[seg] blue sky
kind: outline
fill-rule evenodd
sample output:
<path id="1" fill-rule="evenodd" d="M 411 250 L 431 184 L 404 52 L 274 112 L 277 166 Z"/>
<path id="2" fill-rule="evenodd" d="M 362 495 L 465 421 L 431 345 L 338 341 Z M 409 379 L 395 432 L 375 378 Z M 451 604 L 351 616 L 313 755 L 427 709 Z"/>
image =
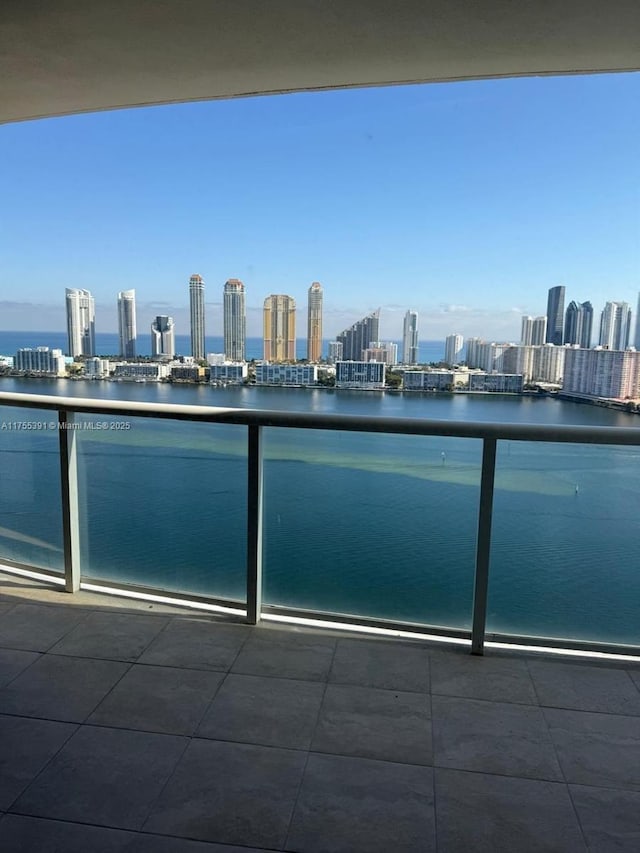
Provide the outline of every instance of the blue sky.
<path id="1" fill-rule="evenodd" d="M 222 333 L 221 294 L 225 279 L 239 277 L 247 287 L 248 334 L 261 335 L 261 303 L 269 293 L 290 293 L 304 312 L 308 285 L 317 279 L 325 287 L 325 337 L 331 337 L 365 313 L 382 306 L 381 335 L 397 339 L 406 309 L 420 311 L 420 337 L 431 340 L 453 332 L 499 339 L 518 339 L 521 313 L 544 314 L 548 287 L 564 283 L 568 299 L 591 300 L 598 312 L 606 300 L 627 300 L 635 310 L 640 281 L 640 74 L 483 81 L 303 94 L 145 108 L 0 126 L 0 329 L 64 329 L 64 287 L 84 287 L 96 296 L 98 332 L 116 330 L 116 291 L 136 288 L 139 332 L 144 333 L 156 313 L 174 313 L 179 333 L 186 333 L 189 274 L 199 272 L 207 283 L 207 334 Z"/>

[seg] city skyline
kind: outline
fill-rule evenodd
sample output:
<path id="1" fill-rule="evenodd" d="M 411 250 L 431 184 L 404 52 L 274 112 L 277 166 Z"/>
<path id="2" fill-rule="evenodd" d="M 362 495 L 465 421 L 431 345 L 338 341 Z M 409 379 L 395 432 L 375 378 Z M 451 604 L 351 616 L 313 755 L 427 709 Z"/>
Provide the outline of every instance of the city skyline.
<path id="1" fill-rule="evenodd" d="M 521 315 L 544 314 L 543 293 L 556 286 L 591 302 L 596 314 L 611 300 L 636 304 L 638 284 L 638 161 L 634 150 L 640 123 L 637 107 L 640 79 L 637 74 L 493 81 L 302 94 L 203 104 L 188 104 L 21 123 L 0 129 L 0 155 L 7 166 L 1 205 L 5 250 L 0 261 L 3 326 L 9 329 L 63 329 L 65 318 L 56 295 L 64 285 L 92 291 L 101 332 L 118 330 L 112 293 L 136 287 L 139 318 L 169 313 L 183 330 L 190 309 L 182 286 L 185 267 L 200 269 L 217 294 L 204 305 L 212 334 L 222 334 L 221 285 L 234 276 L 246 286 L 247 335 L 260 336 L 262 299 L 270 292 L 287 292 L 303 306 L 309 281 L 321 280 L 327 288 L 324 306 L 325 338 L 329 338 L 381 305 L 387 336 L 400 340 L 407 306 L 421 314 L 421 335 L 428 339 L 479 333 L 498 339 L 517 339 Z M 201 129 L 197 136 L 182 133 L 193 122 Z M 261 127 L 259 144 L 252 142 L 256 125 Z M 402 122 L 402 137 L 393 130 Z"/>

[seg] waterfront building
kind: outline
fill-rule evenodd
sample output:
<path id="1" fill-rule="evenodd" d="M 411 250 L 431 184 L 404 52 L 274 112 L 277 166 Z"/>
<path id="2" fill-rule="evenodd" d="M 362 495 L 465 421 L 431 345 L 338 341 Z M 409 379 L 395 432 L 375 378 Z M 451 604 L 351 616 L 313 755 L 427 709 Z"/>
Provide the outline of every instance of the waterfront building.
<path id="1" fill-rule="evenodd" d="M 166 363 L 152 362 L 126 363 L 120 363 L 115 366 L 114 375 L 117 378 L 137 380 L 158 381 L 169 377 L 171 369 L 170 365 Z"/>
<path id="2" fill-rule="evenodd" d="M 408 310 L 405 315 L 403 325 L 402 363 L 408 365 L 418 364 L 418 313 L 414 311 Z"/>
<path id="3" fill-rule="evenodd" d="M 175 345 L 174 322 L 172 317 L 165 315 L 157 315 L 151 326 L 151 351 L 153 357 L 173 358 L 175 355 Z"/>
<path id="4" fill-rule="evenodd" d="M 601 314 L 599 338 L 599 346 L 613 350 L 625 350 L 629 345 L 631 326 L 631 309 L 627 302 L 607 302 Z"/>
<path id="5" fill-rule="evenodd" d="M 316 385 L 318 376 L 318 367 L 314 364 L 283 364 L 262 362 L 257 365 L 255 375 L 256 385 L 293 385 L 297 386 Z"/>
<path id="6" fill-rule="evenodd" d="M 522 393 L 524 383 L 522 375 L 518 375 L 502 373 L 471 373 L 469 376 L 469 391 L 482 392 L 509 393 Z"/>
<path id="7" fill-rule="evenodd" d="M 73 357 L 82 356 L 95 356 L 95 302 L 89 290 L 66 288 L 65 292 L 66 298 L 66 312 L 68 339 L 68 355 Z"/>
<path id="8" fill-rule="evenodd" d="M 564 310 L 565 292 L 565 286 L 557 286 L 549 289 L 548 294 L 547 310 L 546 314 L 547 318 L 547 327 L 545 343 L 551 343 L 555 345 L 563 345 L 563 339 Z"/>
<path id="9" fill-rule="evenodd" d="M 328 363 L 334 364 L 338 361 L 343 360 L 343 345 L 341 341 L 333 341 L 329 342 L 328 349 Z"/>
<path id="10" fill-rule="evenodd" d="M 569 347 L 566 351 L 564 372 L 563 393 L 574 395 L 614 399 L 634 398 L 638 396 L 639 388 L 640 353 L 633 351 L 610 350 L 598 348 L 588 350 L 576 347 Z"/>
<path id="11" fill-rule="evenodd" d="M 292 297 L 285 295 L 270 295 L 264 300 L 263 321 L 264 335 L 263 339 L 264 347 L 264 360 L 271 362 L 296 361 L 296 331 L 295 327 L 296 313 L 296 303 Z"/>
<path id="12" fill-rule="evenodd" d="M 380 361 L 390 366 L 398 364 L 398 359 L 397 355 L 398 349 L 397 344 L 393 342 L 372 342 L 370 346 L 363 351 L 363 361 Z"/>
<path id="13" fill-rule="evenodd" d="M 378 309 L 339 334 L 336 338 L 338 342 L 342 343 L 343 349 L 343 359 L 346 361 L 359 361 L 363 359 L 364 350 L 370 347 L 372 342 L 379 341 L 380 337 L 379 332 L 379 319 L 380 309 Z"/>
<path id="14" fill-rule="evenodd" d="M 227 363 L 227 360 L 224 353 L 208 353 L 206 357 L 206 361 L 209 366 L 220 365 Z"/>
<path id="15" fill-rule="evenodd" d="M 446 364 L 452 366 L 459 363 L 462 359 L 463 344 L 464 342 L 463 336 L 458 334 L 453 334 L 446 337 L 445 342 L 445 349 L 444 360 Z"/>
<path id="16" fill-rule="evenodd" d="M 322 336 L 323 314 L 323 289 L 319 282 L 313 282 L 308 291 L 308 311 L 307 334 L 307 358 L 309 362 L 315 363 L 319 361 L 322 356 Z"/>
<path id="17" fill-rule="evenodd" d="M 374 389 L 384 388 L 386 367 L 384 363 L 378 362 L 371 362 L 350 360 L 336 362 L 336 387 L 347 388 Z"/>
<path id="18" fill-rule="evenodd" d="M 532 345 L 510 346 L 503 355 L 503 368 L 506 373 L 522 375 L 524 383 L 531 383 L 534 372 L 534 354 L 536 350 Z"/>
<path id="19" fill-rule="evenodd" d="M 170 366 L 170 379 L 178 381 L 183 381 L 196 382 L 205 379 L 207 368 L 198 364 L 192 363 L 186 363 L 173 366 Z"/>
<path id="20" fill-rule="evenodd" d="M 557 384 L 561 384 L 563 379 L 566 349 L 564 346 L 556 346 L 552 344 L 546 344 L 546 345 L 534 348 L 533 368 L 532 377 L 533 381 Z"/>
<path id="21" fill-rule="evenodd" d="M 638 301 L 636 319 L 635 335 L 634 340 L 634 345 L 636 350 L 640 351 L 640 295 L 639 293 Z"/>
<path id="22" fill-rule="evenodd" d="M 224 284 L 223 305 L 224 355 L 226 360 L 239 362 L 245 360 L 246 346 L 246 313 L 244 284 L 239 279 L 230 279 Z"/>
<path id="23" fill-rule="evenodd" d="M 84 370 L 86 378 L 99 379 L 108 378 L 111 368 L 110 360 L 96 357 L 87 358 L 84 364 Z"/>
<path id="24" fill-rule="evenodd" d="M 451 391 L 457 388 L 468 386 L 470 374 L 468 370 L 438 370 L 408 371 L 403 372 L 403 389 L 409 391 Z"/>
<path id="25" fill-rule="evenodd" d="M 136 354 L 136 316 L 135 289 L 119 292 L 117 300 L 119 344 L 119 353 L 124 358 L 135 358 Z"/>
<path id="26" fill-rule="evenodd" d="M 500 372 L 504 370 L 503 361 L 504 353 L 513 345 L 508 343 L 499 344 L 494 342 L 487 342 L 483 341 L 475 344 L 475 353 L 474 364 L 468 363 L 468 366 L 478 368 L 487 372 L 495 371 Z"/>
<path id="27" fill-rule="evenodd" d="M 248 373 L 248 367 L 246 362 L 236 362 L 234 363 L 226 362 L 211 364 L 210 369 L 210 383 L 241 384 L 247 379 Z"/>
<path id="28" fill-rule="evenodd" d="M 584 348 L 589 348 L 591 344 L 593 317 L 593 308 L 590 302 L 579 303 L 572 301 L 567 308 L 565 316 L 564 339 L 564 344 L 577 345 Z"/>
<path id="29" fill-rule="evenodd" d="M 33 348 L 22 348 L 18 350 L 13 360 L 13 366 L 15 370 L 54 376 L 64 376 L 66 371 L 65 358 L 61 349 L 51 349 L 45 345 Z"/>
<path id="30" fill-rule="evenodd" d="M 195 274 L 190 277 L 189 286 L 190 306 L 191 355 L 196 359 L 203 359 L 205 354 L 205 307 L 204 296 L 205 288 L 203 279 L 200 275 Z"/>

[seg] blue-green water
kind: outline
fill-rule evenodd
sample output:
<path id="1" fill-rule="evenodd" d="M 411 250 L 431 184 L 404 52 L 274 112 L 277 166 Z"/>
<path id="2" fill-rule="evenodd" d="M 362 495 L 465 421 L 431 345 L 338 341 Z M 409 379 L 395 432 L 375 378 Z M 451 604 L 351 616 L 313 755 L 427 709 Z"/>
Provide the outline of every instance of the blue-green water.
<path id="1" fill-rule="evenodd" d="M 265 430 L 265 599 L 271 603 L 444 626 L 470 627 L 482 442 L 477 440 L 270 429 Z M 640 532 L 637 519 L 640 493 L 640 449 L 513 442 L 499 442 L 496 478 L 488 623 L 489 630 L 640 644 Z M 129 430 L 79 432 L 82 551 L 84 575 L 238 599 L 244 598 L 246 518 L 246 433 L 245 428 L 136 419 Z M 276 409 L 486 421 L 638 426 L 637 416 L 545 398 L 413 395 L 279 389 L 203 387 L 4 379 L 0 390 Z M 57 432 L 0 431 L 0 553 L 7 558 L 60 569 L 61 557 Z M 2 409 L 3 420 L 43 420 L 42 414 Z"/>

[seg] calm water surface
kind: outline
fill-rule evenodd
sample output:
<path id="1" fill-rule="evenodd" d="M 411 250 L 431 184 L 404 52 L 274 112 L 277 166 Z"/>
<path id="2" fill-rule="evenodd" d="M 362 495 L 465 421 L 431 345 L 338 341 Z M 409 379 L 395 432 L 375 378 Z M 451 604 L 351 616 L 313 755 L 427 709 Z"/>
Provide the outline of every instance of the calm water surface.
<path id="1" fill-rule="evenodd" d="M 267 602 L 438 625 L 469 627 L 480 477 L 480 440 L 265 429 L 265 597 Z M 494 512 L 488 630 L 640 644 L 640 449 L 499 441 Z M 130 419 L 130 430 L 79 433 L 83 571 L 86 576 L 226 597 L 244 597 L 246 440 L 245 428 Z M 295 389 L 227 388 L 71 381 L 2 379 L 0 390 L 117 399 L 384 416 L 506 422 L 640 426 L 637 416 L 545 398 L 390 394 Z M 60 569 L 61 553 L 57 432 L 0 431 L 0 554 L 12 559 Z M 4 409 L 0 413 L 3 420 L 44 419 L 41 413 Z"/>

